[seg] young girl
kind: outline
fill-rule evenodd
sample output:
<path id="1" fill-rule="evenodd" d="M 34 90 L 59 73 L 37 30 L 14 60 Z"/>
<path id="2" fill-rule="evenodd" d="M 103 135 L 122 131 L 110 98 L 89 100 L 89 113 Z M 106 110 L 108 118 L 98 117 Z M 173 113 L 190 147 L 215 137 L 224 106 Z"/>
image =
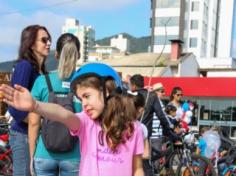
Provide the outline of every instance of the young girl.
<path id="1" fill-rule="evenodd" d="M 79 137 L 80 139 L 81 152 L 80 175 L 85 176 L 89 175 L 94 176 L 116 176 L 120 175 L 129 176 L 144 176 L 142 165 L 142 155 L 144 146 L 143 141 L 143 134 L 141 124 L 134 120 L 136 116 L 136 111 L 133 100 L 130 98 L 116 93 L 109 96 L 109 99 L 105 98 L 109 95 L 105 86 L 106 78 L 113 78 L 117 87 L 121 87 L 121 81 L 117 73 L 110 67 L 104 64 L 94 63 L 83 65 L 73 76 L 71 84 L 71 89 L 82 102 L 83 112 L 75 114 L 67 110 L 56 104 L 46 103 L 35 101 L 27 90 L 19 85 L 15 85 L 15 88 L 5 85 L 0 86 L 0 92 L 4 93 L 4 101 L 9 105 L 21 110 L 33 111 L 52 120 L 55 120 L 65 124 L 71 130 L 71 134 Z"/>
<path id="2" fill-rule="evenodd" d="M 143 130 L 144 140 L 144 152 L 142 157 L 143 159 L 143 169 L 146 176 L 152 176 L 153 174 L 153 170 L 150 164 L 150 147 L 148 137 L 148 131 L 146 126 L 142 123 L 141 124 Z M 143 113 L 145 104 L 145 100 L 142 94 L 136 91 L 134 92 L 132 92 L 128 90 L 127 93 L 128 96 L 132 98 L 133 98 L 134 103 L 137 113 L 136 117 L 139 121 Z"/>

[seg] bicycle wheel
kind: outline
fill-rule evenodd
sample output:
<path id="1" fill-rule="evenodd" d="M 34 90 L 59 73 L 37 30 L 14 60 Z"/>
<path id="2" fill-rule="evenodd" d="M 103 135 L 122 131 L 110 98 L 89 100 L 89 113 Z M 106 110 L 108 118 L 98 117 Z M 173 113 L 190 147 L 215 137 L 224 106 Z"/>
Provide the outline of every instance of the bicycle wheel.
<path id="1" fill-rule="evenodd" d="M 169 162 L 169 166 L 168 166 L 172 173 L 176 173 L 178 167 L 181 165 L 182 158 L 182 154 L 179 154 L 181 153 L 177 150 L 175 151 L 174 151 L 170 157 Z"/>
<path id="2" fill-rule="evenodd" d="M 232 165 L 228 166 L 228 167 L 224 169 L 223 173 L 220 173 L 224 176 L 232 176 L 236 175 L 236 167 L 233 165 Z"/>
<path id="3" fill-rule="evenodd" d="M 151 150 L 151 163 L 154 175 L 155 174 L 160 174 L 165 166 L 167 161 L 167 157 L 173 152 L 173 148 L 172 145 L 169 145 L 169 139 L 165 137 L 161 137 L 163 138 L 151 139 L 150 138 Z"/>
<path id="4" fill-rule="evenodd" d="M 187 163 L 181 163 L 177 170 L 177 175 L 180 176 L 215 176 L 217 175 L 215 170 L 210 160 L 205 157 L 198 155 L 191 155 L 191 163 L 188 163 L 188 166 Z"/>

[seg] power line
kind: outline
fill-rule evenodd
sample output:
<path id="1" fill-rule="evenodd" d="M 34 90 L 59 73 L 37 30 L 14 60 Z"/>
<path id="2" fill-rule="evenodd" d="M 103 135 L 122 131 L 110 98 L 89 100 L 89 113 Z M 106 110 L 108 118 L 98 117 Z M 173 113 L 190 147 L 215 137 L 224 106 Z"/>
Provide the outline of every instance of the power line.
<path id="1" fill-rule="evenodd" d="M 164 50 L 166 46 L 167 40 L 167 27 L 166 27 L 169 22 L 171 19 L 171 17 L 169 17 L 167 21 L 164 23 L 165 31 L 165 38 L 163 47 L 160 53 L 157 58 L 156 58 L 153 66 L 151 72 L 149 79 L 148 85 L 148 89 L 149 89 L 151 84 L 154 72 L 156 68 L 156 65 L 159 60 L 163 54 Z M 143 107 L 146 107 L 148 102 L 148 100 L 150 96 L 150 91 L 148 91 L 145 103 L 145 106 Z M 142 114 L 140 121 L 142 121 L 144 116 L 145 110 Z"/>
<path id="2" fill-rule="evenodd" d="M 0 16 L 10 15 L 13 14 L 17 14 L 17 13 L 30 11 L 42 9 L 52 8 L 58 6 L 60 6 L 71 2 L 75 2 L 78 0 L 68 0 L 60 2 L 45 6 L 37 7 L 36 8 L 24 9 L 10 12 L 6 12 L 0 13 Z"/>

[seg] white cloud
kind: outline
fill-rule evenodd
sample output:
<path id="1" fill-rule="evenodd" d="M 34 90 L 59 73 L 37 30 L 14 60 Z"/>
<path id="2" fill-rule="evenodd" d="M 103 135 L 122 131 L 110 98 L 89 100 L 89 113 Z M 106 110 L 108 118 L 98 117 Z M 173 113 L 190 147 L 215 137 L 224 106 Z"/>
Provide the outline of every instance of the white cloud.
<path id="1" fill-rule="evenodd" d="M 96 11 L 108 10 L 117 9 L 124 7 L 128 5 L 140 2 L 142 0 L 59 0 L 52 0 L 46 1 L 38 0 L 34 0 L 32 7 L 48 7 L 32 11 L 23 11 L 22 9 L 30 9 L 31 6 L 25 6 L 25 8 L 21 8 L 21 10 L 16 9 L 16 7 L 11 6 L 8 1 L 4 1 L 0 3 L 0 58 L 0 62 L 4 60 L 11 60 L 16 58 L 20 37 L 21 32 L 26 26 L 34 24 L 38 24 L 46 26 L 52 36 L 53 42 L 52 48 L 55 48 L 55 42 L 61 33 L 61 29 L 65 22 L 65 19 L 71 15 L 75 14 L 78 11 L 85 11 L 89 13 L 96 13 Z M 20 12 L 4 15 L 4 12 Z M 80 16 L 80 21 L 83 21 Z M 65 4 L 59 4 L 63 2 Z M 75 16 L 71 16 L 72 18 Z M 52 6 L 55 5 L 55 7 Z"/>
<path id="2" fill-rule="evenodd" d="M 0 26 L 0 61 L 7 60 L 15 59 L 15 57 L 17 54 L 17 49 L 19 45 L 21 32 L 26 26 L 34 24 L 39 24 L 45 26 L 49 31 L 52 36 L 53 42 L 52 48 L 55 48 L 55 42 L 61 33 L 61 29 L 62 25 L 64 25 L 66 17 L 50 12 L 40 11 L 28 16 L 24 16 L 20 14 L 14 14 L 1 17 Z"/>

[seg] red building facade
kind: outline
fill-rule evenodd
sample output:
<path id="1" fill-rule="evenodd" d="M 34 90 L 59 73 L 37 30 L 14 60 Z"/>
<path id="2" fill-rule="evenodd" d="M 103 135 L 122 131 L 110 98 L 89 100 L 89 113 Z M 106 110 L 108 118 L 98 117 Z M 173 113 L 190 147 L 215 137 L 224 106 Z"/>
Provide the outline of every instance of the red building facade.
<path id="1" fill-rule="evenodd" d="M 195 104 L 194 116 L 197 118 L 196 124 L 198 127 L 207 126 L 217 125 L 221 126 L 227 130 L 231 138 L 236 138 L 236 78 L 228 77 L 181 77 L 176 78 L 172 77 L 156 77 L 152 78 L 150 83 L 150 78 L 146 77 L 145 80 L 145 86 L 149 86 L 149 81 L 151 87 L 155 83 L 160 82 L 164 85 L 166 92 L 167 99 L 170 94 L 172 89 L 177 86 L 183 88 L 183 95 L 184 95 L 183 99 L 193 101 Z"/>

